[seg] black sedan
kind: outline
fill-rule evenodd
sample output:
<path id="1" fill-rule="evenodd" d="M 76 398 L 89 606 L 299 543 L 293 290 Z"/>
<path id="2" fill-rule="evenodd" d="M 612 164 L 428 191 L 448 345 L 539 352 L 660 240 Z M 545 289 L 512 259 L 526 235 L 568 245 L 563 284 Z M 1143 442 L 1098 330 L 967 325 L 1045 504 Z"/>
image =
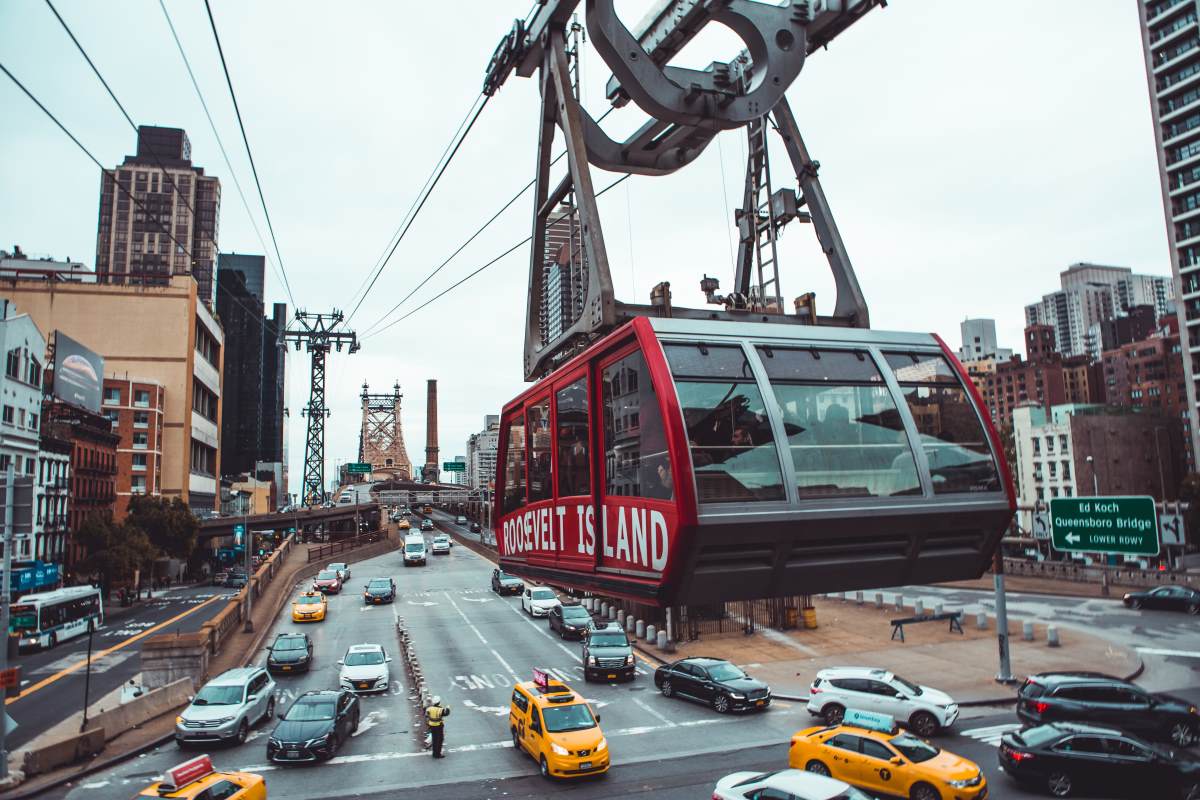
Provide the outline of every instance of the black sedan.
<path id="1" fill-rule="evenodd" d="M 470 523 L 470 531 L 474 533 L 481 533 L 481 526 L 479 522 L 474 522 L 474 521 Z"/>
<path id="2" fill-rule="evenodd" d="M 582 639 L 587 632 L 595 627 L 591 614 L 580 604 L 554 606 L 548 613 L 548 619 L 550 630 L 556 632 L 563 639 L 569 638 Z"/>
<path id="3" fill-rule="evenodd" d="M 491 581 L 491 586 L 493 591 L 500 595 L 510 594 L 513 595 L 520 595 L 524 590 L 524 583 L 520 578 L 508 574 L 497 568 L 493 570 Z"/>
<path id="4" fill-rule="evenodd" d="M 357 730 L 360 718 L 360 700 L 352 692 L 333 690 L 309 691 L 299 696 L 286 713 L 279 716 L 281 720 L 269 738 L 267 748 L 267 759 L 276 762 L 303 762 L 329 759 L 334 756 L 340 745 Z"/>
<path id="5" fill-rule="evenodd" d="M 1157 609 L 1183 611 L 1194 616 L 1200 614 L 1200 591 L 1186 586 L 1164 586 L 1148 590 L 1144 590 L 1126 593 L 1123 598 L 1124 606 L 1135 609 Z"/>
<path id="6" fill-rule="evenodd" d="M 377 578 L 371 580 L 364 587 L 363 599 L 366 604 L 378 604 L 394 602 L 396 595 L 396 583 L 391 577 Z"/>
<path id="7" fill-rule="evenodd" d="M 679 696 L 707 704 L 719 713 L 767 708 L 770 704 L 771 694 L 769 686 L 764 682 L 751 678 L 739 668 L 725 660 L 702 657 L 689 657 L 660 667 L 655 671 L 654 678 L 655 685 L 665 697 Z"/>
<path id="8" fill-rule="evenodd" d="M 998 757 L 1001 770 L 1024 785 L 1041 788 L 1056 797 L 1068 797 L 1085 792 L 1133 798 L 1175 798 L 1189 800 L 1200 797 L 1200 762 L 1191 755 L 1153 744 L 1115 729 L 1072 723 L 1053 723 L 1003 735 Z"/>
<path id="9" fill-rule="evenodd" d="M 310 669 L 313 651 L 313 645 L 306 633 L 279 633 L 268 650 L 267 669 L 271 672 L 306 672 Z"/>

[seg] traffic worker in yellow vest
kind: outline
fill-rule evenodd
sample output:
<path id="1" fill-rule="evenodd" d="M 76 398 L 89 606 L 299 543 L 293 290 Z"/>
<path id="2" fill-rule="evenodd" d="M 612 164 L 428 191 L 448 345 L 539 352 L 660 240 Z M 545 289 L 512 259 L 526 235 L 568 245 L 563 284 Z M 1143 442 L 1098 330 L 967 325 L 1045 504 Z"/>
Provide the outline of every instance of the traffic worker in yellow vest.
<path id="1" fill-rule="evenodd" d="M 441 698 L 435 695 L 430 706 L 425 709 L 425 716 L 432 740 L 432 754 L 434 758 L 443 758 L 442 750 L 444 735 L 444 720 L 450 713 L 450 709 L 442 705 Z"/>

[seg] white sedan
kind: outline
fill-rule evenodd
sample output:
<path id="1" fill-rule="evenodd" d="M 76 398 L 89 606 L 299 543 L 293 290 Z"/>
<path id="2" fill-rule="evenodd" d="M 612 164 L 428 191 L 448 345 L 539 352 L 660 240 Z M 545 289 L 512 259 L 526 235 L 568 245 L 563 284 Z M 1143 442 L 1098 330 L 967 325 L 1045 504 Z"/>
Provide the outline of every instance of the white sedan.
<path id="1" fill-rule="evenodd" d="M 767 773 L 739 772 L 728 775 L 719 780 L 712 795 L 713 800 L 744 800 L 748 797 L 761 797 L 770 798 L 789 797 L 798 800 L 871 800 L 870 796 L 842 781 L 796 769 L 786 769 Z"/>
<path id="2" fill-rule="evenodd" d="M 441 534 L 434 537 L 432 541 L 431 550 L 432 554 L 449 554 L 451 546 L 451 540 L 448 534 Z"/>
<path id="3" fill-rule="evenodd" d="M 387 664 L 393 660 L 387 656 L 382 646 L 378 644 L 359 644 L 350 646 L 343 660 L 336 662 L 340 668 L 339 681 L 341 688 L 358 693 L 365 692 L 386 692 L 390 685 L 390 670 Z"/>
<path id="4" fill-rule="evenodd" d="M 328 565 L 325 569 L 332 571 L 336 571 L 343 582 L 349 580 L 351 576 L 351 570 L 348 564 L 343 562 L 335 562 Z"/>
<path id="5" fill-rule="evenodd" d="M 546 587 L 531 587 L 527 586 L 522 595 L 522 609 L 534 617 L 547 617 L 551 609 L 561 604 L 554 591 Z"/>

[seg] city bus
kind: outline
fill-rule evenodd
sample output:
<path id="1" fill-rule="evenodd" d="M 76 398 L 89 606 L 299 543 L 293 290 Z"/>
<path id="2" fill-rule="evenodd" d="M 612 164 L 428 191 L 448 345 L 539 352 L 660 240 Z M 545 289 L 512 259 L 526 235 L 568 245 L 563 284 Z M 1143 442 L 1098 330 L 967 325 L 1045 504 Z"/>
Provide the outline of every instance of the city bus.
<path id="1" fill-rule="evenodd" d="M 101 625 L 104 617 L 101 590 L 91 586 L 79 586 L 22 596 L 10 608 L 10 635 L 17 637 L 19 649 L 51 649 L 59 642 L 87 632 L 89 621 L 94 621 L 96 628 Z"/>

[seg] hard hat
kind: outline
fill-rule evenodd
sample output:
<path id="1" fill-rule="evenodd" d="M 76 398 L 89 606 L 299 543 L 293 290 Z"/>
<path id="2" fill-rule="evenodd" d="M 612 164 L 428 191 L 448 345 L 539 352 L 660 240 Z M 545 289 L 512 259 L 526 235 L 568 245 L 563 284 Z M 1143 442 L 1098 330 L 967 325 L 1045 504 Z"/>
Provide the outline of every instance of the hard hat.
<path id="1" fill-rule="evenodd" d="M 435 705 L 441 705 L 441 700 L 440 696 L 434 696 L 432 699 L 432 704 Z"/>

